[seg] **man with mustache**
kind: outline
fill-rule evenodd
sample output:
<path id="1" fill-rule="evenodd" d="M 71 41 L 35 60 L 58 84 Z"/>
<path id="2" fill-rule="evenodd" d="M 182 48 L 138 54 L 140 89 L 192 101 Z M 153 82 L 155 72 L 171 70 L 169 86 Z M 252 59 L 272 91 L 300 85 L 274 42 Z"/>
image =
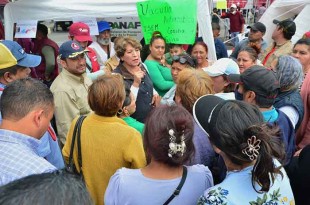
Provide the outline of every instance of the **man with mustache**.
<path id="1" fill-rule="evenodd" d="M 92 43 L 89 47 L 95 50 L 96 53 L 99 58 L 98 61 L 101 63 L 105 64 L 106 61 L 115 54 L 114 45 L 112 41 L 111 43 L 111 28 L 108 22 L 106 21 L 99 21 L 98 23 L 97 21 L 99 35 L 96 36 L 97 41 Z"/>
<path id="2" fill-rule="evenodd" d="M 58 136 L 60 140 L 60 145 L 63 146 L 66 140 L 66 136 L 71 124 L 72 120 L 77 116 L 82 115 L 86 115 L 91 112 L 87 100 L 88 89 L 92 82 L 90 78 L 87 77 L 86 72 L 86 65 L 85 52 L 81 45 L 76 41 L 67 41 L 61 45 L 59 50 L 60 58 L 60 63 L 63 68 L 61 73 L 57 77 L 51 86 L 51 90 L 54 96 L 55 106 L 55 112 L 56 124 L 58 132 Z"/>

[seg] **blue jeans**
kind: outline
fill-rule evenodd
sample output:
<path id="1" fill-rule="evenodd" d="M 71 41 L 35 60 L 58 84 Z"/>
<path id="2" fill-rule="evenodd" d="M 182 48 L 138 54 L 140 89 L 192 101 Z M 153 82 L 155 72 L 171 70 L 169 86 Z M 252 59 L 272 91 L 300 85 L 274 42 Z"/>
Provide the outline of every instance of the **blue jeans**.
<path id="1" fill-rule="evenodd" d="M 232 42 L 234 47 L 239 43 L 239 38 L 236 36 L 241 33 L 240 32 L 232 32 L 231 34 L 231 38 L 234 38 L 230 41 Z"/>

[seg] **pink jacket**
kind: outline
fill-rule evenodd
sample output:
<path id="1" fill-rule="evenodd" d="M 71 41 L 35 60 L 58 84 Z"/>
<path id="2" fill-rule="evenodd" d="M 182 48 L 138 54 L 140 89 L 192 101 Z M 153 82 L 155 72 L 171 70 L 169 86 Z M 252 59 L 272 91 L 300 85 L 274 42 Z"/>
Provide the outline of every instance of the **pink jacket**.
<path id="1" fill-rule="evenodd" d="M 301 90 L 301 96 L 303 101 L 304 109 L 304 116 L 301 124 L 296 134 L 296 144 L 299 149 L 303 148 L 307 145 L 310 144 L 310 72 L 306 77 L 302 85 Z"/>

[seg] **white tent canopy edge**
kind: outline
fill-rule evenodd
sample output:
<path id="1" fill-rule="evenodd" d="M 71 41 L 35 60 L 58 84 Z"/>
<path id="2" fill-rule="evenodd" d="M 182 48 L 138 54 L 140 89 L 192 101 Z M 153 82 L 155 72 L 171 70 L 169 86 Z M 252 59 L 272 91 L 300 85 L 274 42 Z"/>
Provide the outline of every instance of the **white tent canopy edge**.
<path id="1" fill-rule="evenodd" d="M 116 0 L 112 1 L 108 0 L 88 0 L 83 2 L 75 0 L 43 0 L 39 1 L 27 0 L 21 0 L 9 3 L 4 7 L 5 31 L 5 39 L 12 40 L 13 36 L 13 26 L 16 21 L 21 20 L 44 20 L 71 19 L 74 17 L 87 17 L 92 18 L 117 17 L 138 16 L 136 6 L 137 0 Z M 216 60 L 216 56 L 211 24 L 209 5 L 207 0 L 197 0 L 197 19 L 199 27 L 199 33 L 201 33 L 204 41 L 209 47 L 208 58 L 211 60 Z"/>
<path id="2" fill-rule="evenodd" d="M 296 25 L 296 32 L 291 41 L 294 43 L 299 39 L 300 39 L 305 32 L 310 30 L 310 0 L 275 0 L 268 8 L 259 21 L 265 24 L 267 29 L 266 33 L 264 37 L 268 44 L 272 42 L 272 33 L 276 26 L 273 22 L 274 19 L 281 20 L 288 19 L 286 18 L 291 18 L 298 14 L 294 21 Z"/>

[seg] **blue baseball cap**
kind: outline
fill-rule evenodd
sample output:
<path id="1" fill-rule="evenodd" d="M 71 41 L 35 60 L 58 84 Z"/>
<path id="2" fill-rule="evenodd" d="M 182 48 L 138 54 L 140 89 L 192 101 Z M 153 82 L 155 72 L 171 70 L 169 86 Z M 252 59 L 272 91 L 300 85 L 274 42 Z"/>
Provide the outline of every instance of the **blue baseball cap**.
<path id="1" fill-rule="evenodd" d="M 61 58 L 73 58 L 80 54 L 84 53 L 85 52 L 81 45 L 76 41 L 69 40 L 71 41 L 67 41 L 62 44 L 59 49 L 59 54 Z"/>
<path id="2" fill-rule="evenodd" d="M 37 55 L 27 54 L 24 50 L 17 42 L 9 40 L 4 40 L 0 41 L 0 51 L 1 55 L 0 62 L 0 69 L 4 69 L 16 65 L 24 67 L 34 67 L 38 66 L 41 62 L 41 57 Z"/>
<path id="3" fill-rule="evenodd" d="M 106 30 L 111 30 L 111 28 L 108 22 L 106 21 L 99 21 L 98 23 L 97 21 L 98 27 L 98 29 L 99 33 L 100 33 Z"/>

